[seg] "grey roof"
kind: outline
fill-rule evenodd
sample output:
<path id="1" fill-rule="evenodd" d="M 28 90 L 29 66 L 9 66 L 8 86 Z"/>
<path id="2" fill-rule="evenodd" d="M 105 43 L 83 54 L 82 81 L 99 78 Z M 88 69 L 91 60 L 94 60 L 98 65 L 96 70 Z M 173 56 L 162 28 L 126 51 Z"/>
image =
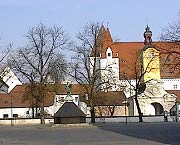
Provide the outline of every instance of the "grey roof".
<path id="1" fill-rule="evenodd" d="M 74 102 L 65 102 L 55 114 L 54 117 L 85 117 L 86 116 L 83 112 L 83 110 L 82 112 Z"/>

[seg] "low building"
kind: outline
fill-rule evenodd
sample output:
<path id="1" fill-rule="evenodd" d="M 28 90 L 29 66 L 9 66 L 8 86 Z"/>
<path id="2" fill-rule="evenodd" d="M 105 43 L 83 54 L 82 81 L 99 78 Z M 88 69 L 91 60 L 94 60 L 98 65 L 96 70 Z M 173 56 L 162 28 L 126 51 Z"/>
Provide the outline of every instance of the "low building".
<path id="1" fill-rule="evenodd" d="M 33 99 L 32 95 L 31 97 L 31 92 L 29 91 L 28 84 L 24 84 L 22 85 L 17 85 L 10 93 L 6 94 L 0 94 L 1 101 L 0 102 L 0 118 L 34 118 L 39 116 L 40 110 L 40 106 L 37 100 Z M 124 93 L 120 92 L 100 92 L 100 93 L 96 95 L 96 105 L 95 103 L 96 116 L 121 116 L 125 114 L 124 111 L 124 106 L 126 106 L 122 103 L 126 100 L 125 99 Z M 46 117 L 53 117 L 56 112 L 61 108 L 66 101 L 65 101 L 67 94 L 65 87 L 65 84 L 49 84 L 51 85 L 47 85 L 48 92 L 46 92 L 44 105 L 45 113 Z M 84 88 L 78 84 L 72 84 L 71 93 L 72 99 L 74 104 L 83 111 L 83 113 L 90 117 L 90 110 L 88 101 L 86 97 L 86 92 Z"/>

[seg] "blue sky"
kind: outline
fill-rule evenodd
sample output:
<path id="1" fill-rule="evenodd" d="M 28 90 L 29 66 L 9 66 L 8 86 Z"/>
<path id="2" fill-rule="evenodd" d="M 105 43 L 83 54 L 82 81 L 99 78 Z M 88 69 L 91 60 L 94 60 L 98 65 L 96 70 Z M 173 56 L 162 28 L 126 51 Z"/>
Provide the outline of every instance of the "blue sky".
<path id="1" fill-rule="evenodd" d="M 167 26 L 168 24 L 177 20 L 178 16 L 177 16 L 180 9 L 180 0 L 151 0 L 147 1 L 141 0 L 1 0 L 0 5 L 0 39 L 0 46 L 3 46 L 11 42 L 16 46 L 19 46 L 25 44 L 25 40 L 24 36 L 27 31 L 32 27 L 37 25 L 41 22 L 49 26 L 56 25 L 62 26 L 67 33 L 74 38 L 77 33 L 82 30 L 82 26 L 90 22 L 100 22 L 104 21 L 105 27 L 108 21 L 109 23 L 109 27 L 112 35 L 116 38 L 120 39 L 120 41 L 143 41 L 143 35 L 144 29 L 147 24 L 147 18 L 148 20 L 148 24 L 153 32 L 153 40 L 158 40 L 159 35 L 163 27 Z"/>

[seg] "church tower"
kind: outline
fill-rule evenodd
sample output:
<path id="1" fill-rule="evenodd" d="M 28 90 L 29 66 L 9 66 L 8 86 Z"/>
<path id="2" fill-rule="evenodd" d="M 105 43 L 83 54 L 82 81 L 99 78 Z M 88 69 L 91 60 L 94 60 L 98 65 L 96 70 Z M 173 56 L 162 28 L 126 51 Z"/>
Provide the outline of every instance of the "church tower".
<path id="1" fill-rule="evenodd" d="M 150 27 L 148 25 L 145 29 L 144 36 L 144 43 L 145 45 L 142 51 L 143 67 L 143 73 L 145 73 L 144 76 L 144 82 L 146 82 L 153 79 L 154 80 L 160 80 L 160 68 L 159 51 L 155 48 L 156 47 L 152 45 L 152 31 L 150 31 Z"/>

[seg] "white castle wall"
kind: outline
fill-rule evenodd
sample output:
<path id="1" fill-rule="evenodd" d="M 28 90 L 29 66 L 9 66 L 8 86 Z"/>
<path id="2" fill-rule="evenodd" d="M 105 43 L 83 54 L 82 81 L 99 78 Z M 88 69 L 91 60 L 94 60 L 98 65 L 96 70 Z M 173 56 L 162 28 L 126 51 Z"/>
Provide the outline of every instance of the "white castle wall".
<path id="1" fill-rule="evenodd" d="M 162 79 L 164 89 L 167 90 L 180 90 L 180 78 L 176 78 L 178 79 Z"/>
<path id="2" fill-rule="evenodd" d="M 0 75 L 5 83 L 9 86 L 8 90 L 8 94 L 16 85 L 22 85 L 22 83 L 13 72 L 9 67 L 6 67 L 2 73 Z"/>

